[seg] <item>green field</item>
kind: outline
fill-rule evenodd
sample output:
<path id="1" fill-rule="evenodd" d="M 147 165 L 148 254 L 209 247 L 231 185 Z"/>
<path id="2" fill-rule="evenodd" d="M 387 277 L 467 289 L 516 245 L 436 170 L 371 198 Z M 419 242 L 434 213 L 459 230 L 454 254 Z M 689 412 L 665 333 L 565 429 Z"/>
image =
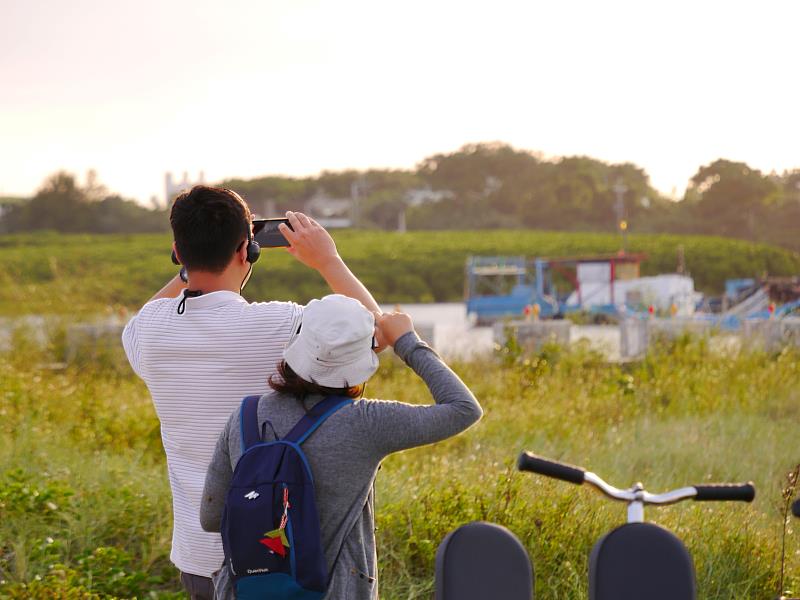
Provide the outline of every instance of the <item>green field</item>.
<path id="1" fill-rule="evenodd" d="M 782 491 L 786 475 L 800 460 L 795 450 L 800 403 L 800 355 L 794 350 L 775 355 L 744 351 L 728 356 L 712 352 L 702 340 L 682 339 L 635 364 L 614 367 L 581 346 L 568 351 L 552 348 L 530 358 L 508 352 L 482 362 L 454 366 L 481 401 L 487 415 L 477 427 L 447 443 L 395 455 L 386 461 L 377 485 L 381 598 L 392 600 L 431 597 L 435 548 L 449 530 L 473 519 L 485 519 L 505 524 L 523 540 L 536 566 L 537 598 L 568 600 L 586 598 L 586 564 L 591 543 L 603 532 L 625 520 L 625 509 L 583 489 L 514 471 L 512 465 L 521 449 L 584 465 L 621 488 L 640 479 L 652 491 L 717 480 L 754 480 L 759 491 L 755 504 L 685 504 L 646 511 L 649 518 L 676 531 L 693 551 L 702 599 L 773 598 L 779 587 Z M 52 365 L 63 360 L 65 339 L 58 325 L 49 348 L 37 348 L 19 329 L 11 352 L 0 356 L 0 599 L 180 598 L 179 586 L 169 559 L 171 503 L 158 425 L 146 388 L 131 372 L 118 347 L 61 371 Z M 135 309 L 176 272 L 169 260 L 170 237 L 161 235 L 97 236 L 0 236 L 0 316 L 55 313 L 57 325 L 104 312 Z M 461 299 L 464 260 L 470 254 L 574 255 L 618 250 L 618 237 L 607 235 L 504 231 L 395 234 L 336 231 L 340 253 L 383 303 Z M 628 249 L 648 253 L 644 274 L 674 271 L 679 245 L 699 289 L 719 293 L 726 277 L 800 273 L 800 256 L 772 247 L 716 238 L 668 236 L 631 236 Z M 306 299 L 326 293 L 321 278 L 280 250 L 266 251 L 247 290 L 250 299 Z M 427 391 L 411 372 L 386 355 L 369 395 L 415 402 L 427 401 Z M 800 585 L 800 543 L 793 531 L 788 537 L 787 590 Z"/>
<path id="2" fill-rule="evenodd" d="M 779 585 L 782 489 L 786 472 L 797 463 L 797 426 L 800 410 L 800 354 L 788 351 L 775 355 L 745 352 L 727 357 L 710 352 L 705 342 L 683 339 L 634 365 L 611 366 L 581 346 L 568 352 L 552 348 L 532 358 L 506 353 L 483 363 L 454 365 L 484 406 L 486 418 L 468 433 L 441 444 L 395 455 L 385 462 L 377 484 L 377 515 L 381 597 L 388 600 L 431 597 L 435 548 L 450 529 L 477 518 L 506 524 L 524 542 L 535 564 L 537 599 L 586 599 L 587 554 L 595 538 L 625 519 L 625 509 L 583 488 L 515 472 L 511 465 L 522 448 L 588 467 L 619 487 L 641 479 L 652 492 L 701 482 L 754 480 L 759 493 L 754 504 L 690 503 L 646 511 L 647 517 L 674 530 L 689 546 L 696 564 L 701 599 L 772 599 Z M 118 352 L 60 372 L 37 366 L 50 364 L 60 349 L 36 350 L 21 335 L 14 351 L 0 360 L 0 597 L 21 599 L 180 598 L 178 583 L 168 559 L 170 536 L 170 497 L 158 425 L 145 387 L 130 371 Z M 387 355 L 370 387 L 370 396 L 427 402 L 427 389 L 409 370 Z M 800 545 L 795 532 L 788 537 L 788 588 L 800 582 Z"/>
<path id="3" fill-rule="evenodd" d="M 27 314 L 60 314 L 83 315 L 124 308 L 137 308 L 177 272 L 168 258 L 172 239 L 167 235 L 66 235 L 50 234 L 0 235 L 0 316 Z M 381 302 L 407 302 L 458 301 L 462 299 L 465 261 L 470 254 L 544 256 L 570 256 L 601 252 L 616 252 L 620 246 L 619 236 L 604 234 L 488 230 L 461 232 L 412 232 L 404 234 L 370 231 L 334 231 L 341 255 Z M 679 247 L 683 247 L 686 265 L 698 289 L 707 293 L 721 293 L 726 278 L 771 275 L 793 275 L 800 272 L 800 254 L 774 247 L 723 238 L 663 235 L 632 235 L 629 240 L 629 251 L 646 253 L 648 257 L 642 268 L 645 275 L 675 272 Z M 251 299 L 284 299 L 304 302 L 327 292 L 323 279 L 294 260 L 284 250 L 265 250 L 245 294 Z"/>

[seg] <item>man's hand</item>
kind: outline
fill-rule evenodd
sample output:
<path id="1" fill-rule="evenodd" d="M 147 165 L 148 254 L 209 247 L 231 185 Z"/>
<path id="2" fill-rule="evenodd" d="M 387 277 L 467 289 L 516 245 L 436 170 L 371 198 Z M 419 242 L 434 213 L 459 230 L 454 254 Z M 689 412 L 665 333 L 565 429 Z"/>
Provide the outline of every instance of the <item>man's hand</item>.
<path id="1" fill-rule="evenodd" d="M 375 314 L 376 327 L 383 342 L 393 347 L 398 339 L 408 332 L 414 331 L 413 322 L 411 318 L 408 314 L 400 312 L 390 312 L 392 313 Z"/>
<path id="2" fill-rule="evenodd" d="M 291 225 L 292 229 L 281 222 L 279 229 L 290 244 L 287 251 L 305 265 L 317 271 L 322 271 L 333 263 L 340 260 L 334 241 L 328 232 L 312 218 L 298 212 L 287 211 L 286 215 Z"/>
<path id="3" fill-rule="evenodd" d="M 291 245 L 286 250 L 305 265 L 317 271 L 323 277 L 333 293 L 341 294 L 360 301 L 369 311 L 380 314 L 380 308 L 371 294 L 349 269 L 339 255 L 334 241 L 325 229 L 313 219 L 299 212 L 287 211 L 286 215 L 293 230 L 284 224 L 279 225 L 279 229 Z M 379 346 L 375 349 L 378 353 L 386 347 L 380 335 L 375 337 Z"/>

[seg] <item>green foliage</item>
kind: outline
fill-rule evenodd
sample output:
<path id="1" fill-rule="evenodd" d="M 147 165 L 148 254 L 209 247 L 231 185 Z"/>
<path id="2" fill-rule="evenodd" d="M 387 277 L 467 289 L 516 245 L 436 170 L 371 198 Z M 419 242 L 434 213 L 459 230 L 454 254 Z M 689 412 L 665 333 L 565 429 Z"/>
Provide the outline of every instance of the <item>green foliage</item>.
<path id="1" fill-rule="evenodd" d="M 386 598 L 426 597 L 430 582 L 422 575 L 434 567 L 428 541 L 439 540 L 457 523 L 484 518 L 506 525 L 520 537 L 535 561 L 538 598 L 585 598 L 587 560 L 590 547 L 605 530 L 624 521 L 624 507 L 581 489 L 508 469 L 518 451 L 524 448 L 589 468 L 620 487 L 641 479 L 654 492 L 687 484 L 724 480 L 754 480 L 759 493 L 753 506 L 690 503 L 646 511 L 649 519 L 673 529 L 688 545 L 697 567 L 701 598 L 772 597 L 778 588 L 783 472 L 795 462 L 791 449 L 798 394 L 792 387 L 800 376 L 796 352 L 787 351 L 775 356 L 744 352 L 733 357 L 721 356 L 701 341 L 687 340 L 664 347 L 639 364 L 611 367 L 590 351 L 547 348 L 533 357 L 513 350 L 491 371 L 485 363 L 455 366 L 485 407 L 484 421 L 467 435 L 442 444 L 389 457 L 379 480 L 378 532 L 380 536 L 382 588 Z M 381 381 L 381 395 L 411 400 L 423 392 L 394 374 Z M 797 539 L 789 535 L 787 574 L 796 582 L 798 572 Z M 429 481 L 447 481 L 433 488 Z"/>
<path id="2" fill-rule="evenodd" d="M 704 233 L 711 232 L 753 240 L 768 239 L 778 223 L 773 223 L 769 218 L 772 213 L 782 213 L 782 191 L 778 181 L 764 176 L 760 171 L 750 168 L 745 164 L 720 159 L 707 166 L 701 167 L 691 180 L 684 207 L 690 222 L 683 230 Z"/>
<path id="3" fill-rule="evenodd" d="M 250 203 L 251 209 L 265 217 L 273 217 L 277 215 L 264 214 L 268 202 L 274 202 L 274 210 L 282 212 L 291 209 L 299 209 L 314 190 L 311 182 L 305 179 L 297 179 L 286 177 L 271 176 L 258 178 L 250 180 L 232 179 L 224 181 L 219 185 L 235 190 Z"/>
<path id="4" fill-rule="evenodd" d="M 415 170 L 323 171 L 319 176 L 300 178 L 268 176 L 248 180 L 230 179 L 219 184 L 241 192 L 255 213 L 268 217 L 290 210 L 304 211 L 314 196 L 358 199 L 351 216 L 356 227 L 396 230 L 403 217 L 408 228 L 422 230 L 507 229 L 530 228 L 566 231 L 614 232 L 625 219 L 630 232 L 720 235 L 781 245 L 800 251 L 797 224 L 800 220 L 800 170 L 767 175 L 742 163 L 721 159 L 700 167 L 688 184 L 685 196 L 681 202 L 668 200 L 652 187 L 646 171 L 631 163 L 611 164 L 585 156 L 569 156 L 548 160 L 538 154 L 514 148 L 504 143 L 468 144 L 454 152 L 434 154 L 422 160 Z M 86 186 L 80 187 L 71 174 L 60 172 L 49 177 L 31 202 L 0 198 L 0 205 L 10 210 L 0 223 L 0 231 L 55 230 L 77 232 L 155 232 L 169 229 L 165 210 L 147 210 L 137 204 L 109 193 L 90 176 Z"/>
<path id="5" fill-rule="evenodd" d="M 58 562 L 49 566 L 45 575 L 37 575 L 31 582 L 19 582 L 6 585 L 0 584 L 0 591 L 4 598 L 26 600 L 59 598 L 66 600 L 98 600 L 108 598 L 151 598 L 163 600 L 179 600 L 186 596 L 180 591 L 157 590 L 167 584 L 174 583 L 175 576 L 167 567 L 161 575 L 155 575 L 135 570 L 135 559 L 126 551 L 113 547 L 100 547 L 77 558 L 74 569 Z"/>
<path id="6" fill-rule="evenodd" d="M 574 156 L 548 161 L 528 152 L 516 150 L 505 144 L 470 144 L 453 153 L 434 155 L 424 160 L 418 170 L 432 187 L 451 191 L 453 196 L 437 204 L 411 209 L 408 214 L 409 227 L 423 229 L 531 227 L 561 230 L 615 231 L 618 218 L 634 219 L 640 232 L 650 230 L 641 224 L 668 204 L 650 185 L 648 176 L 643 170 L 631 164 L 610 165 L 588 157 Z M 626 209 L 622 215 L 615 213 L 616 185 L 623 185 Z"/>
<path id="7" fill-rule="evenodd" d="M 169 226 L 166 212 L 161 210 L 149 210 L 132 201 L 110 193 L 96 182 L 95 175 L 91 172 L 86 186 L 80 186 L 73 175 L 65 172 L 59 172 L 50 176 L 30 201 L 11 204 L 10 209 L 0 223 L 0 232 L 20 232 L 48 230 L 73 233 L 80 232 L 108 233 L 117 232 L 155 232 L 168 230 Z"/>
<path id="8" fill-rule="evenodd" d="M 536 568 L 537 599 L 585 599 L 588 552 L 599 535 L 624 521 L 624 507 L 583 489 L 513 470 L 513 462 L 521 449 L 586 466 L 621 488 L 639 479 L 652 491 L 717 480 L 754 480 L 759 493 L 753 505 L 694 503 L 647 509 L 646 517 L 675 531 L 687 543 L 696 564 L 701 599 L 772 598 L 778 590 L 785 474 L 796 462 L 796 425 L 800 409 L 800 355 L 790 349 L 774 355 L 747 351 L 722 356 L 712 343 L 686 338 L 662 346 L 640 363 L 608 366 L 600 356 L 581 347 L 571 350 L 550 346 L 533 356 L 519 350 L 480 362 L 453 365 L 484 406 L 483 422 L 454 439 L 388 457 L 378 477 L 376 509 L 381 597 L 390 600 L 431 597 L 435 550 L 448 531 L 470 520 L 485 519 L 508 526 L 527 547 Z M 170 560 L 171 500 L 156 418 L 145 387 L 130 371 L 108 364 L 55 371 L 37 366 L 53 361 L 47 350 L 18 347 L 13 361 L 0 359 L 0 597 L 22 599 L 180 598 L 179 584 Z M 399 361 L 387 356 L 370 386 L 370 396 L 422 403 L 429 398 L 425 385 Z M 791 526 L 787 532 L 787 588 L 796 587 L 800 573 L 799 541 Z"/>
<path id="9" fill-rule="evenodd" d="M 61 235 L 49 233 L 36 235 L 13 235 L 0 237 L 0 315 L 41 314 L 91 314 L 135 310 L 176 274 L 168 256 L 172 241 L 168 235 Z M 557 256 L 617 252 L 620 241 L 616 235 L 528 231 L 410 232 L 405 234 L 367 231 L 339 231 L 332 232 L 343 258 L 381 302 L 461 301 L 466 258 L 471 254 L 500 255 Z M 679 247 L 683 247 L 688 271 L 695 277 L 696 288 L 708 293 L 721 293 L 726 278 L 751 276 L 795 274 L 800 271 L 800 255 L 773 247 L 720 238 L 694 236 L 634 235 L 628 239 L 628 250 L 648 254 L 642 267 L 644 276 L 675 271 Z M 250 300 L 286 299 L 304 302 L 328 293 L 324 280 L 316 273 L 304 267 L 281 249 L 265 250 L 245 291 Z"/>
<path id="10" fill-rule="evenodd" d="M 46 520 L 58 515 L 59 506 L 67 506 L 70 498 L 74 493 L 69 487 L 60 482 L 37 482 L 33 480 L 32 476 L 21 469 L 17 468 L 6 473 L 0 481 L 0 518 L 10 519 L 23 514 L 36 514 Z"/>

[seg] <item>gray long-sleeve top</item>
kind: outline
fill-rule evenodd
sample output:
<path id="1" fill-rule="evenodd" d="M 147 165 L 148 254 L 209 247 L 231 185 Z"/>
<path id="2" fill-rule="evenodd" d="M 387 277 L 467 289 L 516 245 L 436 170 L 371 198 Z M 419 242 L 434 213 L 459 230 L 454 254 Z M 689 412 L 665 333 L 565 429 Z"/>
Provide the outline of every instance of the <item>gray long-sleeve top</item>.
<path id="1" fill-rule="evenodd" d="M 381 460 L 391 453 L 439 441 L 460 433 L 480 419 L 482 410 L 476 399 L 456 374 L 450 370 L 432 349 L 411 332 L 397 340 L 394 351 L 426 382 L 436 405 L 416 405 L 384 400 L 358 400 L 334 413 L 303 445 L 315 481 L 315 494 L 321 529 L 322 542 L 331 580 L 325 600 L 373 600 L 378 598 L 377 565 L 374 531 L 373 485 Z M 238 409 L 231 417 L 217 444 L 207 475 L 200 513 L 202 527 L 208 531 L 218 531 L 226 495 L 235 466 L 242 452 Z M 304 414 L 304 408 L 295 398 L 272 392 L 261 397 L 258 412 L 260 427 L 269 418 L 278 436 L 283 437 Z M 225 590 L 219 597 L 229 597 L 228 574 L 222 572 L 221 585 Z M 312 407 L 322 397 L 306 399 L 306 408 Z M 267 426 L 267 442 L 272 436 L 272 430 Z"/>

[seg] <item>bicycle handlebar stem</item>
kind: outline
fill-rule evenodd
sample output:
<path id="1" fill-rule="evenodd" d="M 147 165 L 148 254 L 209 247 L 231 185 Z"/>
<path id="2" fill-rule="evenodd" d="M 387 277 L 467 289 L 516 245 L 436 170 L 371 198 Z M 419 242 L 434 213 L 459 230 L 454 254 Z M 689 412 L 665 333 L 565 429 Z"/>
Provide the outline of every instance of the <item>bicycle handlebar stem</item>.
<path id="1" fill-rule="evenodd" d="M 610 485 L 597 475 L 595 473 L 587 471 L 584 476 L 584 481 L 588 483 L 605 495 L 613 499 L 630 502 L 636 500 L 636 496 L 633 489 L 623 490 Z"/>
<path id="2" fill-rule="evenodd" d="M 673 504 L 696 496 L 697 490 L 693 487 L 684 487 L 659 494 L 652 494 L 648 492 L 643 492 L 645 504 L 664 505 Z"/>
<path id="3" fill-rule="evenodd" d="M 697 492 L 694 487 L 686 487 L 659 494 L 652 494 L 643 489 L 642 483 L 638 483 L 626 490 L 622 490 L 612 486 L 603 480 L 593 472 L 585 472 L 585 481 L 597 489 L 610 498 L 617 500 L 628 502 L 638 501 L 644 504 L 665 505 L 675 503 L 695 496 Z"/>

